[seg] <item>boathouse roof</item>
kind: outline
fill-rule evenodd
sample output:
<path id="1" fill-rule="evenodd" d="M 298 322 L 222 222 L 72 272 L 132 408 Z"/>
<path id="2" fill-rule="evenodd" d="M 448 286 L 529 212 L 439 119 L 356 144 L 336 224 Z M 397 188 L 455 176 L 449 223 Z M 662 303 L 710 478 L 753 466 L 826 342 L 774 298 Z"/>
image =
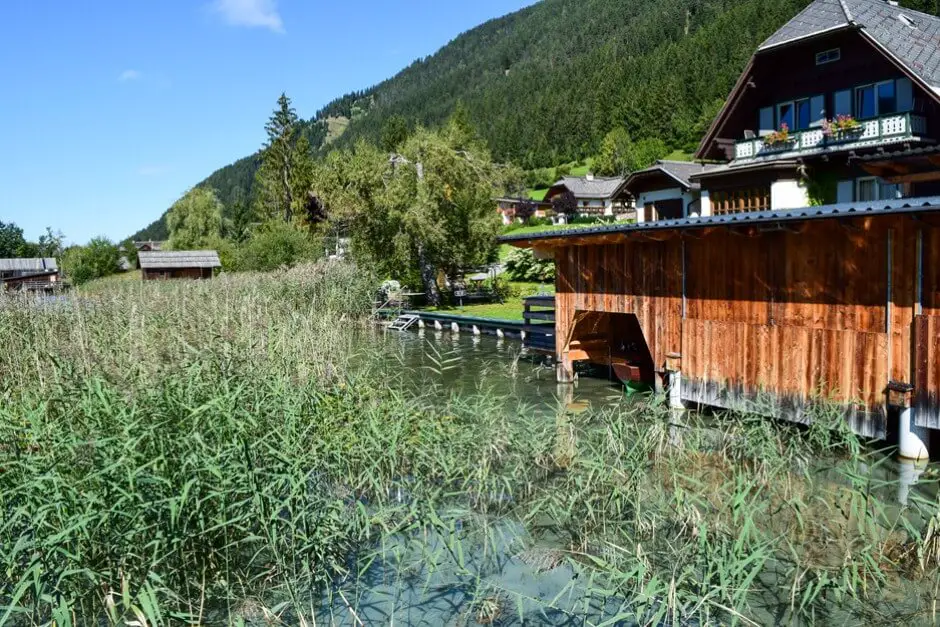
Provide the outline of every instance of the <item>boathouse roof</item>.
<path id="1" fill-rule="evenodd" d="M 816 0 L 776 32 L 759 47 L 758 51 L 762 52 L 779 46 L 842 29 L 857 29 L 901 63 L 911 72 L 936 89 L 940 86 L 940 18 L 927 14 L 903 8 L 884 0 Z"/>
<path id="2" fill-rule="evenodd" d="M 714 227 L 757 226 L 774 226 L 788 223 L 824 219 L 842 219 L 896 214 L 916 214 L 932 212 L 940 213 L 940 196 L 933 196 L 864 203 L 843 203 L 786 210 L 759 211 L 637 223 L 604 225 L 590 227 L 550 230 L 542 232 L 502 236 L 499 241 L 522 247 L 542 241 L 571 239 L 611 234 L 638 234 L 669 230 L 690 230 Z"/>
<path id="3" fill-rule="evenodd" d="M 221 267 L 218 252 L 213 251 L 142 251 L 138 255 L 138 262 L 141 269 L 171 269 L 194 268 L 216 268 Z"/>
<path id="4" fill-rule="evenodd" d="M 0 271 L 27 272 L 35 272 L 40 273 L 48 271 L 57 271 L 58 269 L 56 258 L 8 258 L 6 259 L 0 259 Z"/>

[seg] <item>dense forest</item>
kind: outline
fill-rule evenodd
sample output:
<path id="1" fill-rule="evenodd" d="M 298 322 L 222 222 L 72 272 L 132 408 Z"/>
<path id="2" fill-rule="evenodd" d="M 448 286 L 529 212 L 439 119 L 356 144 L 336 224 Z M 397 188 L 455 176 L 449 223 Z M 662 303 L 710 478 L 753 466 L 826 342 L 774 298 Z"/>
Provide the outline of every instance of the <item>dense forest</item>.
<path id="1" fill-rule="evenodd" d="M 633 140 L 660 138 L 671 149 L 693 149 L 757 45 L 810 2 L 804 0 L 545 0 L 536 5 L 488 22 L 460 36 L 432 56 L 418 60 L 396 76 L 376 86 L 335 99 L 303 125 L 312 149 L 319 153 L 364 138 L 378 144 L 389 119 L 403 119 L 411 126 L 437 127 L 452 114 L 458 102 L 464 103 L 474 124 L 498 161 L 512 162 L 528 170 L 595 156 L 605 135 L 614 128 L 625 128 Z M 199 185 L 215 188 L 227 213 L 251 196 L 257 155 L 242 159 L 214 173 Z M 167 231 L 163 217 L 133 237 L 137 239 L 166 239 Z M 902 5 L 937 14 L 938 0 L 907 0 Z M 342 135 L 331 131 L 339 119 Z"/>

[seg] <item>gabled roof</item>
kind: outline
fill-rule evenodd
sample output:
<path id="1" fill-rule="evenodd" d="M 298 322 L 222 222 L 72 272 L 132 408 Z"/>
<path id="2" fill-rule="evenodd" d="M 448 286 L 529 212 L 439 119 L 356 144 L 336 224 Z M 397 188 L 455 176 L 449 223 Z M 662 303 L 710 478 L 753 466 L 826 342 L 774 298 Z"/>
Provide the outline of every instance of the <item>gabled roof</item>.
<path id="1" fill-rule="evenodd" d="M 53 258 L 13 258 L 11 259 L 0 259 L 0 271 L 31 272 L 58 271 L 57 260 Z"/>
<path id="2" fill-rule="evenodd" d="M 879 51 L 917 84 L 940 103 L 940 17 L 899 7 L 883 0 L 815 0 L 762 44 L 740 76 L 729 97 L 702 140 L 696 155 L 701 158 L 708 153 L 724 119 L 736 106 L 748 83 L 750 75 L 759 59 L 765 54 L 782 46 L 839 31 L 854 31 Z"/>
<path id="3" fill-rule="evenodd" d="M 661 173 L 687 189 L 698 189 L 701 185 L 690 177 L 711 170 L 719 166 L 692 162 L 665 160 L 658 160 L 654 166 L 634 172 L 628 178 L 625 185 L 629 191 L 633 182 L 653 174 Z"/>
<path id="4" fill-rule="evenodd" d="M 217 251 L 142 251 L 138 255 L 138 263 L 141 269 L 172 269 L 195 268 L 217 268 L 221 266 Z"/>
<path id="5" fill-rule="evenodd" d="M 552 186 L 552 190 L 563 187 L 572 192 L 576 198 L 605 199 L 615 196 L 625 182 L 625 177 L 594 177 L 590 179 L 586 177 L 572 177 L 568 176 L 561 179 Z"/>
<path id="6" fill-rule="evenodd" d="M 940 88 L 940 18 L 927 14 L 895 6 L 883 0 L 816 0 L 761 45 L 757 52 L 762 52 L 784 44 L 812 37 L 843 28 L 856 28 L 891 55 L 912 73 L 933 88 Z"/>

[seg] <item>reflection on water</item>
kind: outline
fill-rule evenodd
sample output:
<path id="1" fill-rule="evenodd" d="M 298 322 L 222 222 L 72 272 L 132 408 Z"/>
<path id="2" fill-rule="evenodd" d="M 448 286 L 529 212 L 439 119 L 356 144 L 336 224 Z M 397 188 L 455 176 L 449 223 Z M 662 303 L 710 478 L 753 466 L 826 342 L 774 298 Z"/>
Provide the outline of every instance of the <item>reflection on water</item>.
<path id="1" fill-rule="evenodd" d="M 361 358 L 373 359 L 377 356 L 384 361 L 388 376 L 398 379 L 406 385 L 440 385 L 447 393 L 470 393 L 484 391 L 493 395 L 511 397 L 514 402 L 530 406 L 532 411 L 551 417 L 569 405 L 598 408 L 624 402 L 624 391 L 621 383 L 601 378 L 583 377 L 574 385 L 557 385 L 555 370 L 546 357 L 524 350 L 520 342 L 488 335 L 477 336 L 467 333 L 459 334 L 431 329 L 404 333 L 378 331 L 376 336 L 363 339 L 368 345 Z M 376 351 L 375 342 L 382 344 L 382 350 Z"/>

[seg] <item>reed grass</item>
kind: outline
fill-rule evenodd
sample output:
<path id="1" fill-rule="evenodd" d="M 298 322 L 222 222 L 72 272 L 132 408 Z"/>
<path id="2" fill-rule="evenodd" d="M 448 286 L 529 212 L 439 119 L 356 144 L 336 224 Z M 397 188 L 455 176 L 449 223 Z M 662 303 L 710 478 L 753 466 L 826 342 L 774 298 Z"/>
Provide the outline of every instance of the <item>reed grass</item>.
<path id="1" fill-rule="evenodd" d="M 441 383 L 457 354 L 428 346 L 428 368 L 418 372 L 394 365 L 394 349 L 366 326 L 371 282 L 366 273 L 345 264 L 322 264 L 269 275 L 229 276 L 209 283 L 115 284 L 59 302 L 3 301 L 0 316 L 0 624 L 316 624 L 435 623 L 738 624 L 853 622 L 909 624 L 932 621 L 936 596 L 940 516 L 937 500 L 921 492 L 904 508 L 895 506 L 885 461 L 840 426 L 838 413 L 821 403 L 809 430 L 740 414 L 677 417 L 658 399 L 553 416 L 493 393 L 483 383 L 475 394 L 454 394 Z M 492 376 L 519 377 L 515 359 Z"/>

